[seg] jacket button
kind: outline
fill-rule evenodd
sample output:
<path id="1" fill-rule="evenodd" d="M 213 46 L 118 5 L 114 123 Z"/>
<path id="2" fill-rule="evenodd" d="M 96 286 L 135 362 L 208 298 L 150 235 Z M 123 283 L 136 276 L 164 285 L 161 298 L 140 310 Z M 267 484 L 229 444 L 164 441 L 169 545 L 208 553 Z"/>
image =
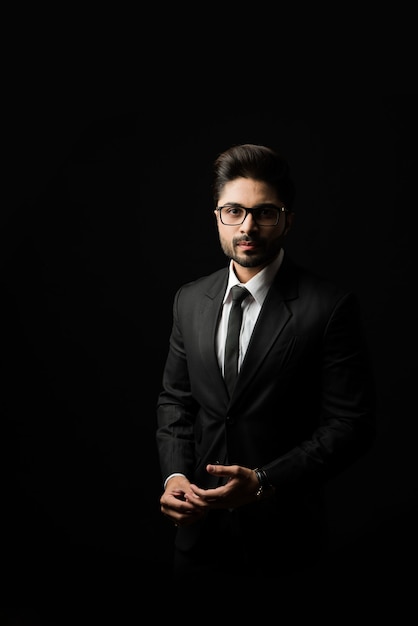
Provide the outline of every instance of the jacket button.
<path id="1" fill-rule="evenodd" d="M 235 422 L 235 418 L 231 416 L 227 415 L 226 418 L 226 424 L 229 425 L 233 425 Z"/>

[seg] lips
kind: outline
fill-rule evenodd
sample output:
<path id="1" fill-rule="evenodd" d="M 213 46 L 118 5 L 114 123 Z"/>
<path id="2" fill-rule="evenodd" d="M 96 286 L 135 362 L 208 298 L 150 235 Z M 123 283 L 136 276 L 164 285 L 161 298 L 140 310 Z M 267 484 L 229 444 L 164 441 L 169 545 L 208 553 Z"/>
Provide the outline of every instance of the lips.
<path id="1" fill-rule="evenodd" d="M 242 241 L 241 241 L 236 244 L 241 250 L 251 250 L 255 249 L 258 245 L 256 242 Z"/>

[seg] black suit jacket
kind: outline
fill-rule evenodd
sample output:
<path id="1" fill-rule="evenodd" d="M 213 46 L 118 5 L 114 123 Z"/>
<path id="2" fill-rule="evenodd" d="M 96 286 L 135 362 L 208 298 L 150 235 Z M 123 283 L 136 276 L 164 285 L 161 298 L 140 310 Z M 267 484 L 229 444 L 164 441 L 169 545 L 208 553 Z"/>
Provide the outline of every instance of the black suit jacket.
<path id="1" fill-rule="evenodd" d="M 266 524 L 275 506 L 282 519 L 284 508 L 294 510 L 291 526 L 300 514 L 299 505 L 327 480 L 348 466 L 372 444 L 375 424 L 374 387 L 358 303 L 355 296 L 306 270 L 297 267 L 286 254 L 261 310 L 232 397 L 229 397 L 217 360 L 215 338 L 228 276 L 228 267 L 181 287 L 176 294 L 173 307 L 173 322 L 168 355 L 163 375 L 163 387 L 158 399 L 157 413 L 158 417 L 157 442 L 163 480 L 172 472 L 181 472 L 202 488 L 216 486 L 216 479 L 205 471 L 206 463 L 237 464 L 251 468 L 264 467 L 276 489 L 276 495 L 266 505 L 242 508 L 249 516 L 264 514 Z M 198 529 L 182 528 L 177 541 L 187 545 L 186 535 L 197 535 Z M 271 532 L 277 532 L 274 523 Z"/>

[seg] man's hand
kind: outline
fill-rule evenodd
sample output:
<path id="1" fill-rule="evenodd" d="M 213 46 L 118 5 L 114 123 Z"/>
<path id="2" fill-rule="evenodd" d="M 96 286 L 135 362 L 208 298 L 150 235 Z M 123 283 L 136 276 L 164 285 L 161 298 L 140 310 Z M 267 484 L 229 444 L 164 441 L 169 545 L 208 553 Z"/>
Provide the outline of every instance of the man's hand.
<path id="1" fill-rule="evenodd" d="M 242 466 L 234 465 L 227 465 L 209 464 L 206 468 L 210 474 L 225 478 L 225 484 L 216 488 L 206 489 L 202 489 L 193 484 L 190 484 L 190 489 L 185 491 L 184 496 L 189 503 L 193 503 L 196 507 L 205 508 L 225 508 L 232 509 L 253 502 L 257 499 L 256 495 L 260 485 L 254 470 Z"/>
<path id="2" fill-rule="evenodd" d="M 203 517 L 206 512 L 205 507 L 196 506 L 196 501 L 189 502 L 185 494 L 191 491 L 191 485 L 187 478 L 182 476 L 174 476 L 167 483 L 165 490 L 160 499 L 160 506 L 161 512 L 178 526 L 184 526 L 189 525 L 195 522 L 199 519 Z"/>

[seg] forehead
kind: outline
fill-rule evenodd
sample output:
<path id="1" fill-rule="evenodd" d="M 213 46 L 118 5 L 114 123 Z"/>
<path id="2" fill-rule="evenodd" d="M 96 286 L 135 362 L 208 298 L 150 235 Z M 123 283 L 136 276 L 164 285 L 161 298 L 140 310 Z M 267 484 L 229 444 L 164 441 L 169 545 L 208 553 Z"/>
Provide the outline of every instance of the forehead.
<path id="1" fill-rule="evenodd" d="M 276 203 L 280 202 L 274 187 L 266 182 L 250 178 L 242 178 L 240 177 L 226 183 L 219 197 L 219 204 L 230 202 L 238 203 L 250 207 L 257 204 L 267 202 L 272 203 Z"/>

